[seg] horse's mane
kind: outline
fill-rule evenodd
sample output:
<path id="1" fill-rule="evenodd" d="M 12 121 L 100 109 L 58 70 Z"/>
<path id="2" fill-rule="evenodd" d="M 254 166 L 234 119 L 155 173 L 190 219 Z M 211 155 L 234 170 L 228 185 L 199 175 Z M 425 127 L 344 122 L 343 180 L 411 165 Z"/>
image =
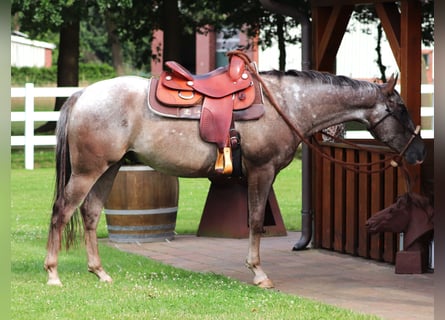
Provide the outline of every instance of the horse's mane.
<path id="1" fill-rule="evenodd" d="M 379 85 L 371 82 L 353 79 L 345 76 L 339 75 L 330 74 L 330 73 L 311 70 L 308 71 L 290 70 L 284 72 L 275 70 L 269 71 L 261 72 L 261 74 L 270 75 L 280 77 L 288 75 L 301 78 L 303 80 L 314 82 L 314 81 L 318 82 L 322 84 L 328 84 L 336 86 L 346 86 L 351 87 L 354 89 L 364 88 L 371 89 L 377 89 Z"/>

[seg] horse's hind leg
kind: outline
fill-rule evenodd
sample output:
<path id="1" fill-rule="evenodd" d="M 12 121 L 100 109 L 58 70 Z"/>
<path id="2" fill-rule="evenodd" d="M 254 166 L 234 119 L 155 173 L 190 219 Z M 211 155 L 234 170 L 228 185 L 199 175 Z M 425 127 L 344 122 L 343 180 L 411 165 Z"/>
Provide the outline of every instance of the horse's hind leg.
<path id="1" fill-rule="evenodd" d="M 70 179 L 65 188 L 65 192 L 61 193 L 55 201 L 51 219 L 47 245 L 47 257 L 46 255 L 44 266 L 48 273 L 48 285 L 61 285 L 57 270 L 58 256 L 61 247 L 62 237 L 62 233 L 65 227 L 70 220 L 74 212 L 78 206 L 83 200 L 94 183 L 94 179 L 86 176 L 71 176 Z"/>
<path id="2" fill-rule="evenodd" d="M 96 274 L 100 281 L 108 282 L 112 282 L 112 278 L 103 269 L 99 255 L 97 237 L 97 227 L 104 204 L 111 190 L 114 179 L 119 169 L 120 165 L 116 164 L 109 168 L 99 179 L 88 194 L 80 208 L 84 224 L 86 249 L 88 261 L 88 271 Z"/>

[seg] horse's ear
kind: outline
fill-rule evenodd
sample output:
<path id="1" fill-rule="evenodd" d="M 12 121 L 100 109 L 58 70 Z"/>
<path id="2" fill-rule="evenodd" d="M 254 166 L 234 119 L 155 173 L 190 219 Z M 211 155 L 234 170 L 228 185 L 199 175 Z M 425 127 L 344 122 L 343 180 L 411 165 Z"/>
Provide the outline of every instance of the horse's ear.
<path id="1" fill-rule="evenodd" d="M 396 72 L 395 76 L 393 73 L 391 76 L 388 80 L 383 86 L 382 90 L 384 94 L 389 95 L 393 94 L 395 86 L 397 83 L 398 78 L 398 74 Z"/>

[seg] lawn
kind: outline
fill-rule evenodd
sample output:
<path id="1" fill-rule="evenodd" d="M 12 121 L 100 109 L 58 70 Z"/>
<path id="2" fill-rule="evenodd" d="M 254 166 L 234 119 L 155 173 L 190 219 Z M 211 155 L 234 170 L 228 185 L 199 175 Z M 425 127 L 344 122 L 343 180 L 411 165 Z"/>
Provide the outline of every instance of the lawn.
<path id="1" fill-rule="evenodd" d="M 288 230 L 301 230 L 301 162 L 297 157 L 293 162 L 278 175 L 274 184 L 274 188 L 283 218 L 284 224 Z M 180 191 L 178 215 L 176 232 L 190 234 L 196 233 L 210 184 L 209 179 L 186 179 L 180 178 Z M 34 155 L 35 161 L 35 168 L 40 169 L 52 169 L 47 172 L 48 178 L 54 179 L 54 152 L 53 148 L 37 148 Z M 19 169 L 24 167 L 24 155 L 23 150 L 17 149 L 11 153 L 11 167 L 14 169 Z M 51 189 L 48 194 L 52 196 L 53 192 Z"/>
<path id="2" fill-rule="evenodd" d="M 59 268 L 64 287 L 51 287 L 46 285 L 46 275 L 43 264 L 54 183 L 54 169 L 45 167 L 45 161 L 51 163 L 50 157 L 44 152 L 39 156 L 45 160 L 33 171 L 16 168 L 11 171 L 11 319 L 18 319 L 295 319 L 377 319 L 371 316 L 360 315 L 346 310 L 308 300 L 300 297 L 269 290 L 264 290 L 215 274 L 195 273 L 174 268 L 137 255 L 122 252 L 104 245 L 99 247 L 104 266 L 112 275 L 115 282 L 111 285 L 98 282 L 95 276 L 86 271 L 85 249 L 82 245 L 68 252 L 60 251 Z M 180 179 L 180 201 L 178 215 L 177 232 L 192 233 L 196 231 L 208 187 L 207 179 Z M 278 177 L 275 188 L 286 225 L 298 229 L 299 193 L 298 181 L 300 166 L 297 159 L 288 170 Z M 99 237 L 107 237 L 105 219 L 101 219 Z M 12 156 L 13 167 L 19 167 L 20 155 Z"/>

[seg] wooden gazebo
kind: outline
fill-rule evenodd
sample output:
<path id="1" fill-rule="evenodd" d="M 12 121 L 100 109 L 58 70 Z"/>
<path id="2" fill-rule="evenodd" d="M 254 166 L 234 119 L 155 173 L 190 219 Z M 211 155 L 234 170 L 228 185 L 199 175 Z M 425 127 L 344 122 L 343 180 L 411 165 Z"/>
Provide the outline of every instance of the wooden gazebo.
<path id="1" fill-rule="evenodd" d="M 312 200 L 314 224 L 313 233 L 313 247 L 322 248 L 387 262 L 394 263 L 396 251 L 398 250 L 398 234 L 389 233 L 370 236 L 365 229 L 365 222 L 372 214 L 393 203 L 397 196 L 407 191 L 399 169 L 391 169 L 381 174 L 358 174 L 346 171 L 341 167 L 324 160 L 317 156 L 312 156 Z M 380 19 L 400 71 L 400 92 L 415 123 L 420 125 L 421 95 L 421 4 L 419 0 L 402 0 L 399 7 L 394 0 L 312 0 L 312 69 L 335 73 L 335 63 L 336 55 L 355 5 L 362 4 L 373 4 Z M 433 141 L 427 141 L 429 156 L 424 165 L 409 167 L 414 192 L 432 193 L 433 162 Z M 380 158 L 382 149 L 378 149 L 374 152 L 365 152 L 337 143 L 325 143 L 324 147 L 325 151 L 344 160 L 357 160 L 363 162 Z M 362 141 L 369 144 L 373 141 Z"/>

